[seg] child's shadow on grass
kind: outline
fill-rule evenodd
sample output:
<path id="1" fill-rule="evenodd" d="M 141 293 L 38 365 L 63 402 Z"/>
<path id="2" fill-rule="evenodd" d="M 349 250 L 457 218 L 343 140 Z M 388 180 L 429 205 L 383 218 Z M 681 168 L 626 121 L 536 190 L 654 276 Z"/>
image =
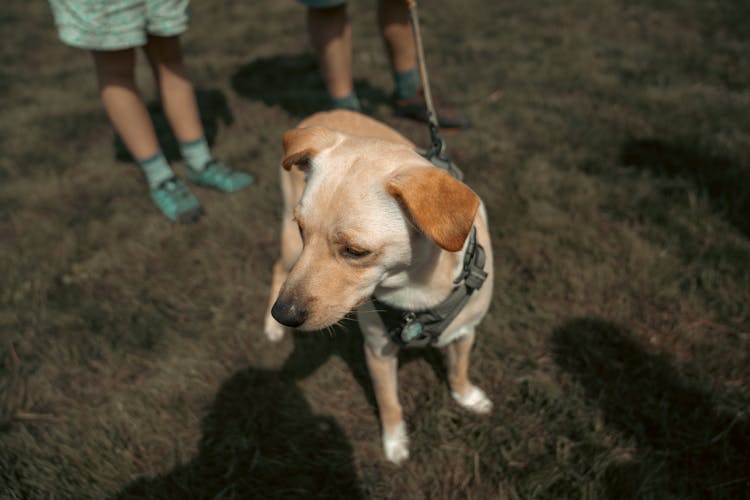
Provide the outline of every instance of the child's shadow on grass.
<path id="1" fill-rule="evenodd" d="M 237 93 L 246 98 L 260 101 L 270 106 L 280 106 L 290 114 L 298 118 L 305 117 L 315 112 L 330 108 L 330 101 L 315 57 L 307 52 L 300 54 L 283 54 L 257 59 L 240 67 L 232 77 L 232 86 Z M 360 100 L 363 113 L 372 114 L 379 105 L 389 102 L 389 98 L 382 89 L 370 85 L 366 80 L 356 79 L 354 83 L 355 90 Z"/>
<path id="2" fill-rule="evenodd" d="M 162 498 L 166 499 L 211 498 L 363 498 L 353 460 L 351 446 L 337 421 L 330 416 L 313 414 L 307 401 L 297 383 L 319 368 L 333 355 L 344 360 L 375 410 L 375 400 L 364 358 L 361 333 L 354 327 L 349 330 L 338 329 L 333 333 L 293 333 L 294 349 L 279 371 L 250 368 L 238 372 L 221 386 L 209 411 L 202 423 L 202 435 L 197 456 L 191 461 L 155 478 L 139 478 L 124 488 L 115 498 Z M 422 356 L 444 378 L 436 350 L 420 350 L 406 357 L 405 362 Z"/>
<path id="3" fill-rule="evenodd" d="M 201 123 L 204 131 L 204 135 L 209 145 L 213 146 L 220 125 L 229 126 L 234 122 L 234 117 L 225 96 L 219 89 L 196 89 L 195 92 Z M 179 148 L 179 144 L 173 133 L 167 118 L 159 101 L 154 101 L 147 104 L 150 117 L 154 126 L 158 141 L 163 153 L 169 162 L 173 162 L 182 160 Z M 115 133 L 114 138 L 114 153 L 116 161 L 132 162 L 133 160 L 122 139 Z"/>
<path id="4" fill-rule="evenodd" d="M 631 138 L 622 145 L 620 153 L 620 162 L 625 165 L 650 171 L 658 175 L 684 178 L 691 182 L 698 190 L 707 195 L 715 209 L 724 215 L 726 219 L 746 236 L 750 237 L 750 170 L 742 166 L 740 162 L 729 157 L 707 151 L 699 145 L 699 141 L 679 143 L 655 139 L 637 139 Z"/>
<path id="5" fill-rule="evenodd" d="M 634 336 L 621 327 L 600 319 L 582 318 L 568 321 L 556 330 L 551 339 L 556 362 L 583 386 L 589 399 L 601 408 L 607 424 L 615 426 L 638 442 L 638 454 L 635 460 L 619 463 L 613 462 L 608 468 L 606 482 L 612 498 L 649 498 L 649 492 L 643 489 L 652 489 L 650 497 L 691 498 L 750 498 L 750 424 L 743 414 L 732 415 L 718 406 L 718 396 L 696 377 L 686 377 L 687 368 L 679 370 L 664 356 L 647 352 Z"/>

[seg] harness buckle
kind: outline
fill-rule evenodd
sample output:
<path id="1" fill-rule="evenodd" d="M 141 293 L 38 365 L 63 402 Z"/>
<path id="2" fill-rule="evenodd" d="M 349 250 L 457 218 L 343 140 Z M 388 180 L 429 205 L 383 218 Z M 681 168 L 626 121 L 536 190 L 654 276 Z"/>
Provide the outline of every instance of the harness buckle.
<path id="1" fill-rule="evenodd" d="M 475 266 L 471 266 L 469 270 L 468 274 L 465 278 L 465 283 L 468 289 L 473 290 L 480 289 L 484 282 L 487 277 L 488 273 L 481 269 Z"/>
<path id="2" fill-rule="evenodd" d="M 403 342 L 407 344 L 420 337 L 424 331 L 424 325 L 420 322 L 416 320 L 416 316 L 413 312 L 409 312 L 404 317 L 404 324 L 401 329 L 400 337 Z"/>

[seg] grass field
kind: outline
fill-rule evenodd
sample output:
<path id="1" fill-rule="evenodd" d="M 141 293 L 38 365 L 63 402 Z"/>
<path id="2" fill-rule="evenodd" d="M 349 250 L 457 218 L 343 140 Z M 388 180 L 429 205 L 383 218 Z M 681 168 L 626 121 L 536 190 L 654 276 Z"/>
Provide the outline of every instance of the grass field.
<path id="1" fill-rule="evenodd" d="M 58 42 L 47 3 L 9 0 L 0 9 L 0 285 L 0 499 L 166 498 L 643 499 L 750 498 L 750 60 L 750 3 L 738 0 L 425 1 L 419 5 L 433 92 L 465 109 L 476 125 L 471 131 L 445 136 L 451 154 L 488 207 L 494 244 L 496 278 L 493 305 L 479 332 L 470 373 L 496 403 L 489 418 L 467 414 L 450 400 L 440 351 L 403 352 L 400 392 L 412 441 L 412 458 L 400 468 L 383 460 L 373 395 L 357 330 L 294 336 L 272 345 L 261 331 L 272 265 L 278 251 L 280 137 L 302 117 L 326 106 L 322 83 L 308 45 L 303 8 L 291 0 L 260 2 L 194 1 L 194 21 L 183 40 L 209 138 L 218 157 L 257 176 L 257 186 L 232 196 L 195 189 L 208 214 L 197 225 L 172 225 L 153 208 L 139 170 L 125 159 L 100 105 L 90 56 Z M 367 111 L 426 146 L 427 128 L 393 117 L 388 99 L 393 85 L 375 21 L 374 2 L 353 2 L 356 85 Z M 179 172 L 182 167 L 157 105 L 152 108 L 165 147 Z M 142 59 L 138 78 L 147 100 L 154 99 L 153 83 Z"/>

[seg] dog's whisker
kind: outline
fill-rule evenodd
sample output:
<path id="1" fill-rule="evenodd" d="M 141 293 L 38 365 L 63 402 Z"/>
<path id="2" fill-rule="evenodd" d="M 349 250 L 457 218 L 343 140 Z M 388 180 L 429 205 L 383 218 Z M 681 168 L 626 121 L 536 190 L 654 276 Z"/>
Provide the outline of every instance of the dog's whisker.
<path id="1" fill-rule="evenodd" d="M 355 323 L 357 322 L 356 318 L 349 318 L 345 316 L 340 319 L 340 320 L 336 322 L 335 326 L 340 327 L 345 327 L 344 323 L 347 322 L 351 322 Z"/>

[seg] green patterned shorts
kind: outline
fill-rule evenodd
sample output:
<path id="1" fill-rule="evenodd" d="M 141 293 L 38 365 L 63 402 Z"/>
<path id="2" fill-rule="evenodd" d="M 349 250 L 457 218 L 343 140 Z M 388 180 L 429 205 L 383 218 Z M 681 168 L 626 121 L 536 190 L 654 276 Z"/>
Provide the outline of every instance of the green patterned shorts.
<path id="1" fill-rule="evenodd" d="M 64 43 L 79 48 L 95 50 L 116 50 L 142 46 L 147 43 L 147 35 L 164 36 L 176 36 L 186 31 L 189 18 L 189 0 L 49 0 L 60 38 Z"/>

